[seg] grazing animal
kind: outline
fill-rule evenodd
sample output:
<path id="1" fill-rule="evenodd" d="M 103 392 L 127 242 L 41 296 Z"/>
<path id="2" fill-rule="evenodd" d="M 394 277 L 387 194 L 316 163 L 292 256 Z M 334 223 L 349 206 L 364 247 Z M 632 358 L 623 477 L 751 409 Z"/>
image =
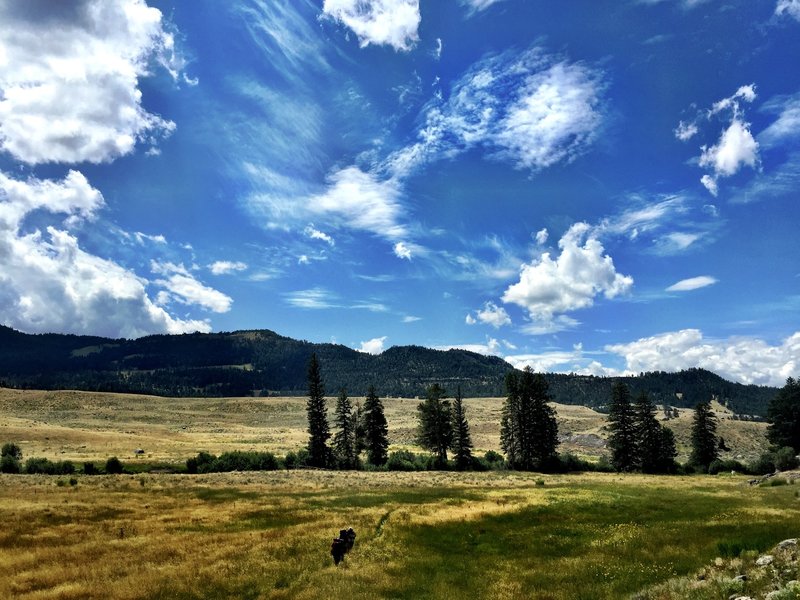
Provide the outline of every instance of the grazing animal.
<path id="1" fill-rule="evenodd" d="M 352 528 L 340 530 L 339 537 L 333 539 L 330 551 L 334 561 L 334 564 L 338 566 L 339 562 L 343 561 L 345 556 L 353 547 L 355 541 L 356 535 Z"/>

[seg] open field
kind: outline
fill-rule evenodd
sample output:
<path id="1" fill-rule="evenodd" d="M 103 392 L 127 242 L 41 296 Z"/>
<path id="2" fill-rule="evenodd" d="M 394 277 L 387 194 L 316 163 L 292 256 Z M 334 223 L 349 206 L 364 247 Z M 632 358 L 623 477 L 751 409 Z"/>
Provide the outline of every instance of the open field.
<path id="1" fill-rule="evenodd" d="M 518 473 L 407 473 L 284 471 L 266 473 L 79 477 L 74 487 L 53 476 L 0 475 L 0 597 L 18 599 L 197 598 L 488 598 L 587 599 L 620 598 L 678 576 L 691 574 L 732 548 L 762 550 L 800 531 L 799 486 L 749 487 L 740 476 L 667 477 L 602 474 L 548 476 Z M 353 551 L 337 569 L 328 554 L 331 537 L 349 525 L 359 534 Z"/>
<path id="2" fill-rule="evenodd" d="M 181 462 L 203 450 L 218 454 L 225 451 L 242 450 L 270 451 L 279 455 L 302 447 L 307 443 L 305 398 L 166 398 L 147 396 L 69 391 L 49 392 L 0 389 L 0 442 L 12 441 L 18 443 L 27 457 L 40 456 L 53 460 L 102 461 L 114 454 L 124 461 L 137 460 Z M 585 407 L 555 404 L 562 441 L 559 451 L 570 451 L 589 458 L 596 458 L 604 453 L 605 416 Z M 766 450 L 765 424 L 732 420 L 730 413 L 717 404 L 720 434 L 732 450 L 724 456 L 748 461 Z M 499 439 L 502 398 L 465 399 L 473 440 L 477 453 L 500 449 Z M 413 442 L 416 425 L 416 407 L 419 401 L 412 399 L 384 399 L 392 450 L 403 448 L 418 451 Z M 681 409 L 679 418 L 666 421 L 675 432 L 681 462 L 687 458 L 692 415 L 691 409 Z M 136 448 L 145 449 L 145 455 L 138 459 L 133 455 Z M 329 407 L 332 416 L 334 400 L 330 398 Z"/>

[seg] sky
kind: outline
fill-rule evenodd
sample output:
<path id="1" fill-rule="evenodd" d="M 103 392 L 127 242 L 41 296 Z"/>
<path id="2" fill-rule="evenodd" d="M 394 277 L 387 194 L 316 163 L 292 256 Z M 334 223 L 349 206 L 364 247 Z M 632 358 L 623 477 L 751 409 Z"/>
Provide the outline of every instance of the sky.
<path id="1" fill-rule="evenodd" d="M 468 349 L 540 371 L 609 375 L 701 367 L 738 382 L 779 386 L 800 368 L 800 0 L 194 0 L 0 0 L 0 323 L 28 333 L 58 332 L 132 338 L 153 334 L 268 329 L 293 338 L 342 344 L 372 354 L 399 345 Z"/>

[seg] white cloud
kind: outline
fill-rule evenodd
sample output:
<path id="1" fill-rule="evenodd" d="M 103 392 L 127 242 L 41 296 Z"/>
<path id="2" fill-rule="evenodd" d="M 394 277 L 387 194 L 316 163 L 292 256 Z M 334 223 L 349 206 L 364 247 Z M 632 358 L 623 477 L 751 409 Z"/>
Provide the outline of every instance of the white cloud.
<path id="1" fill-rule="evenodd" d="M 773 147 L 784 141 L 800 137 L 800 93 L 792 96 L 773 98 L 762 107 L 763 111 L 778 114 L 778 118 L 757 136 L 759 144 L 768 147 Z"/>
<path id="2" fill-rule="evenodd" d="M 322 288 L 311 288 L 313 289 L 303 290 L 288 293 L 284 295 L 288 304 L 300 308 L 316 310 L 334 308 L 338 306 L 333 302 L 333 294 Z"/>
<path id="3" fill-rule="evenodd" d="M 393 250 L 395 255 L 399 258 L 409 260 L 411 260 L 412 256 L 411 250 L 406 243 L 402 242 L 397 242 L 394 246 Z"/>
<path id="4" fill-rule="evenodd" d="M 485 344 L 461 344 L 437 346 L 434 349 L 446 351 L 448 350 L 457 349 L 472 352 L 486 356 L 502 356 L 501 349 L 501 343 L 496 339 L 489 337 L 488 336 Z"/>
<path id="5" fill-rule="evenodd" d="M 719 282 L 716 278 L 709 276 L 700 276 L 682 280 L 666 288 L 666 291 L 672 292 L 677 291 L 681 292 L 686 291 L 691 291 L 713 285 Z"/>
<path id="6" fill-rule="evenodd" d="M 229 274 L 234 272 L 247 270 L 248 266 L 246 263 L 237 261 L 236 262 L 230 261 L 216 261 L 209 266 L 209 268 L 214 275 L 218 275 Z"/>
<path id="7" fill-rule="evenodd" d="M 155 333 L 182 333 L 194 331 L 211 331 L 206 321 L 175 319 L 147 295 L 147 281 L 112 261 L 88 253 L 81 248 L 75 235 L 66 230 L 52 226 L 23 233 L 20 229 L 25 218 L 37 210 L 43 218 L 66 214 L 65 227 L 76 226 L 89 219 L 104 205 L 102 195 L 90 185 L 81 173 L 72 170 L 62 181 L 35 180 L 17 181 L 0 172 L 0 322 L 24 331 L 35 333 L 58 332 L 132 338 Z"/>
<path id="8" fill-rule="evenodd" d="M 161 11 L 147 6 L 143 0 L 84 0 L 64 3 L 12 2 L 0 4 L 0 44 L 5 58 L 0 63 L 0 147 L 19 160 L 31 164 L 54 162 L 107 162 L 131 152 L 137 142 L 154 143 L 157 138 L 169 135 L 176 125 L 142 108 L 138 79 L 147 75 L 149 66 L 155 58 L 177 78 L 182 65 L 175 53 L 174 37 L 163 28 Z"/>
<path id="9" fill-rule="evenodd" d="M 538 245 L 544 245 L 547 241 L 549 237 L 548 229 L 544 228 L 540 230 L 535 234 L 535 239 Z"/>
<path id="10" fill-rule="evenodd" d="M 329 17 L 340 22 L 349 28 L 357 35 L 361 48 L 371 44 L 392 46 L 396 51 L 409 51 L 418 41 L 418 29 L 421 19 L 418 0 L 324 0 L 323 13 Z"/>
<path id="11" fill-rule="evenodd" d="M 490 325 L 496 329 L 502 326 L 511 324 L 511 319 L 505 309 L 491 302 L 486 302 L 481 310 L 476 311 L 475 319 L 471 315 L 467 315 L 467 324 L 472 324 L 479 322 Z"/>
<path id="12" fill-rule="evenodd" d="M 692 122 L 688 122 L 681 121 L 675 131 L 675 136 L 681 141 L 687 141 L 693 137 L 698 133 L 698 128 L 696 124 Z"/>
<path id="13" fill-rule="evenodd" d="M 461 4 L 467 6 L 470 10 L 470 14 L 475 12 L 482 11 L 499 2 L 504 0 L 461 0 Z"/>
<path id="14" fill-rule="evenodd" d="M 540 319 L 536 319 L 523 325 L 519 330 L 523 333 L 534 336 L 545 335 L 550 335 L 564 331 L 572 330 L 576 328 L 580 325 L 579 321 L 566 315 L 558 315 L 552 318 L 544 320 Z"/>
<path id="15" fill-rule="evenodd" d="M 554 261 L 547 252 L 530 264 L 523 265 L 520 275 L 520 281 L 507 288 L 502 297 L 503 302 L 516 304 L 528 310 L 533 320 L 546 323 L 552 320 L 554 315 L 592 306 L 597 295 L 601 293 L 608 299 L 628 292 L 633 284 L 633 279 L 617 272 L 610 256 L 604 254 L 604 248 L 598 239 L 592 235 L 589 225 L 584 222 L 572 225 L 559 242 L 560 254 Z"/>
<path id="16" fill-rule="evenodd" d="M 580 65 L 564 63 L 558 63 L 545 71 L 528 77 L 518 98 L 508 109 L 503 119 L 499 123 L 494 142 L 503 149 L 498 154 L 512 158 L 518 166 L 536 170 L 548 167 L 563 161 L 569 162 L 579 155 L 595 138 L 602 122 L 602 116 L 599 111 L 601 85 L 595 73 Z"/>
<path id="17" fill-rule="evenodd" d="M 776 7 L 775 12 L 776 15 L 781 16 L 785 14 L 791 16 L 800 22 L 800 0 L 779 0 Z"/>
<path id="18" fill-rule="evenodd" d="M 366 341 L 362 341 L 360 347 L 357 349 L 361 352 L 370 354 L 375 355 L 381 354 L 384 350 L 384 344 L 388 336 L 381 336 L 383 337 L 374 338 L 370 340 Z"/>
<path id="19" fill-rule="evenodd" d="M 407 315 L 403 317 L 402 322 L 405 323 L 410 323 L 414 322 L 422 320 L 421 319 L 421 317 L 414 316 L 410 315 Z"/>
<path id="20" fill-rule="evenodd" d="M 550 372 L 573 373 L 581 375 L 608 376 L 618 376 L 623 374 L 619 370 L 605 367 L 598 361 L 588 359 L 585 355 L 582 344 L 573 345 L 572 351 L 558 350 L 540 353 L 505 356 L 505 360 L 518 369 L 529 367 L 536 372 Z"/>
<path id="21" fill-rule="evenodd" d="M 470 314 L 467 314 L 465 318 L 465 323 L 469 325 L 473 325 L 477 323 L 477 319 Z"/>
<path id="22" fill-rule="evenodd" d="M 518 167 L 537 171 L 561 162 L 569 162 L 586 151 L 599 135 L 604 120 L 603 99 L 605 88 L 601 72 L 580 64 L 556 60 L 535 47 L 523 52 L 510 52 L 485 58 L 474 65 L 454 84 L 446 101 L 439 96 L 427 106 L 423 116 L 425 124 L 418 133 L 419 141 L 392 154 L 387 160 L 384 168 L 395 176 L 403 177 L 431 161 L 454 157 L 475 147 L 483 148 L 491 158 L 510 161 Z"/>
<path id="23" fill-rule="evenodd" d="M 334 239 L 329 235 L 323 232 L 318 230 L 311 224 L 304 229 L 305 235 L 312 239 L 317 239 L 325 242 L 331 246 L 335 245 Z"/>
<path id="24" fill-rule="evenodd" d="M 182 264 L 178 265 L 168 262 L 151 261 L 151 271 L 156 274 L 164 276 L 166 279 L 158 279 L 154 283 L 163 287 L 169 292 L 171 298 L 183 304 L 190 305 L 197 305 L 217 313 L 224 313 L 229 311 L 233 302 L 231 298 L 223 293 L 204 285 L 195 278 Z"/>
<path id="25" fill-rule="evenodd" d="M 718 194 L 718 187 L 717 178 L 707 174 L 706 174 L 701 177 L 701 183 L 715 198 Z"/>
<path id="26" fill-rule="evenodd" d="M 666 333 L 624 344 L 608 345 L 605 350 L 620 355 L 625 359 L 628 370 L 634 372 L 662 370 L 667 371 L 676 371 L 689 368 L 704 368 L 731 380 L 747 384 L 782 386 L 788 376 L 795 376 L 800 365 L 800 332 L 795 333 L 776 346 L 769 345 L 766 341 L 754 338 L 733 338 L 718 340 L 706 340 L 699 329 L 687 329 L 679 331 Z"/>
<path id="27" fill-rule="evenodd" d="M 715 177 L 725 177 L 734 175 L 744 164 L 755 168 L 759 160 L 758 153 L 759 143 L 754 139 L 747 123 L 735 119 L 722 134 L 718 143 L 710 148 L 704 147 L 699 161 L 700 167 L 712 167 Z"/>

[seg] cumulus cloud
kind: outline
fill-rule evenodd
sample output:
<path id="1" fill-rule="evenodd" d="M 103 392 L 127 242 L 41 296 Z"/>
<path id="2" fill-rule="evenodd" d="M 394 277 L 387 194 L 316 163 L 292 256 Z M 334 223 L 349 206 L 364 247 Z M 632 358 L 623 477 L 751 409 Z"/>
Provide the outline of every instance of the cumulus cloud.
<path id="1" fill-rule="evenodd" d="M 776 6 L 775 14 L 779 16 L 786 15 L 790 16 L 799 21 L 800 21 L 800 0 L 779 0 Z"/>
<path id="2" fill-rule="evenodd" d="M 698 128 L 696 124 L 692 122 L 687 122 L 681 121 L 675 131 L 675 136 L 681 141 L 687 141 L 693 137 L 698 133 Z"/>
<path id="3" fill-rule="evenodd" d="M 544 228 L 540 230 L 535 234 L 535 239 L 538 245 L 544 245 L 547 241 L 549 237 L 548 229 Z"/>
<path id="4" fill-rule="evenodd" d="M 419 5 L 419 0 L 325 0 L 323 6 L 323 14 L 343 24 L 353 31 L 358 38 L 361 48 L 370 44 L 391 46 L 398 51 L 409 51 L 418 41 L 418 29 L 421 19 Z"/>
<path id="5" fill-rule="evenodd" d="M 757 96 L 754 83 L 742 86 L 732 95 L 717 102 L 704 114 L 699 115 L 698 119 L 708 119 L 723 114 L 729 121 L 716 144 L 701 146 L 701 154 L 698 160 L 699 166 L 709 171 L 701 177 L 701 184 L 715 197 L 719 191 L 719 180 L 737 174 L 745 165 L 756 169 L 760 163 L 759 146 L 751 131 L 751 125 L 743 119 L 743 103 L 752 103 Z M 689 134 L 685 125 L 682 121 L 675 134 L 681 139 L 681 133 Z M 693 136 L 697 131 L 696 124 L 693 124 Z"/>
<path id="6" fill-rule="evenodd" d="M 439 98 L 429 104 L 423 115 L 425 124 L 418 133 L 419 141 L 394 153 L 386 162 L 386 171 L 401 177 L 434 160 L 452 157 L 476 147 L 484 149 L 489 157 L 510 162 L 519 168 L 538 171 L 560 162 L 569 162 L 586 151 L 600 133 L 604 119 L 604 99 L 605 85 L 602 72 L 579 63 L 573 63 L 548 56 L 537 47 L 523 52 L 509 52 L 484 58 L 467 71 L 453 86 L 447 99 Z"/>
<path id="7" fill-rule="evenodd" d="M 412 258 L 412 254 L 411 250 L 406 243 L 402 242 L 397 242 L 394 246 L 393 250 L 395 255 L 399 258 L 409 260 Z"/>
<path id="8" fill-rule="evenodd" d="M 206 321 L 175 319 L 149 298 L 147 291 L 148 281 L 112 261 L 90 254 L 81 248 L 75 235 L 54 225 L 28 232 L 21 229 L 27 216 L 36 212 L 44 217 L 67 216 L 61 227 L 76 226 L 93 217 L 104 204 L 102 195 L 90 185 L 81 173 L 72 170 L 62 181 L 36 180 L 18 181 L 0 173 L 0 279 L 0 322 L 27 332 L 59 332 L 133 338 L 155 333 L 182 333 L 194 331 L 211 331 Z"/>
<path id="9" fill-rule="evenodd" d="M 234 272 L 247 270 L 248 266 L 246 263 L 238 261 L 235 262 L 231 261 L 216 261 L 209 266 L 209 268 L 214 275 L 218 275 L 229 274 Z"/>
<path id="10" fill-rule="evenodd" d="M 384 336 L 380 337 L 365 341 L 362 341 L 358 350 L 361 352 L 370 354 L 375 355 L 381 354 L 384 350 L 384 344 L 388 336 Z"/>
<path id="11" fill-rule="evenodd" d="M 770 385 L 777 386 L 783 385 L 787 377 L 796 375 L 800 362 L 800 332 L 794 333 L 778 345 L 771 345 L 762 339 L 752 338 L 705 339 L 701 331 L 696 329 L 686 329 L 640 339 L 631 343 L 606 346 L 606 350 L 619 355 L 625 359 L 629 371 L 635 372 L 661 370 L 672 371 L 698 367 L 712 371 L 728 379 L 746 384 Z"/>
<path id="12" fill-rule="evenodd" d="M 682 280 L 666 288 L 666 291 L 675 292 L 691 291 L 714 285 L 719 281 L 715 278 L 710 276 L 699 276 Z"/>
<path id="13" fill-rule="evenodd" d="M 0 4 L 0 47 L 4 51 L 0 63 L 0 147 L 18 160 L 31 164 L 55 162 L 107 162 L 131 152 L 137 142 L 154 143 L 174 130 L 175 124 L 145 110 L 141 105 L 142 95 L 138 87 L 139 78 L 148 75 L 150 64 L 159 62 L 177 77 L 182 63 L 175 53 L 174 37 L 164 28 L 160 11 L 145 4 L 144 0 L 83 0 L 69 3 L 31 2 L 9 2 Z"/>
<path id="14" fill-rule="evenodd" d="M 204 285 L 199 281 L 181 264 L 166 262 L 151 261 L 151 271 L 156 274 L 164 276 L 166 278 L 156 280 L 155 283 L 165 288 L 170 298 L 187 305 L 197 305 L 217 313 L 224 313 L 229 311 L 233 302 L 231 298 L 223 293 Z"/>
<path id="15" fill-rule="evenodd" d="M 491 302 L 486 302 L 481 310 L 476 311 L 475 316 L 467 315 L 466 324 L 474 324 L 478 322 L 490 325 L 496 329 L 502 326 L 511 324 L 511 319 L 505 309 Z"/>
<path id="16" fill-rule="evenodd" d="M 632 277 L 618 273 L 610 256 L 604 254 L 605 250 L 600 242 L 591 232 L 591 228 L 585 223 L 576 223 L 566 232 L 559 242 L 560 254 L 554 259 L 546 252 L 541 258 L 523 266 L 520 275 L 520 280 L 506 289 L 502 298 L 503 302 L 516 304 L 528 310 L 533 321 L 549 323 L 555 315 L 592 306 L 596 296 L 602 293 L 608 299 L 628 292 L 634 283 Z"/>

